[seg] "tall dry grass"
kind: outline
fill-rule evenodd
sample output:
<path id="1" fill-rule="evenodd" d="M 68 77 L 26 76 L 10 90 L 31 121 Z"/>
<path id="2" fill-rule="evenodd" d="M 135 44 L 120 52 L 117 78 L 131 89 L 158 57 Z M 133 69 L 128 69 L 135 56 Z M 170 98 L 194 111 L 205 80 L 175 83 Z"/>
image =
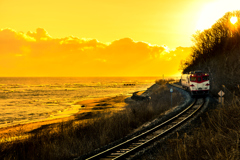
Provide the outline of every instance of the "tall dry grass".
<path id="1" fill-rule="evenodd" d="M 216 109 L 211 110 L 207 112 L 194 124 L 197 128 L 192 127 L 192 129 L 185 133 L 177 133 L 170 139 L 165 142 L 164 147 L 156 149 L 154 154 L 145 156 L 141 159 L 149 159 L 182 160 L 215 159 L 225 160 L 228 159 L 239 159 L 240 157 L 239 143 L 240 133 L 240 99 L 235 97 L 232 101 L 232 103 L 224 106 L 218 105 Z"/>
<path id="2" fill-rule="evenodd" d="M 99 116 L 93 120 L 84 121 L 87 122 L 78 124 L 74 121 L 63 123 L 54 128 L 48 128 L 37 133 L 25 140 L 21 141 L 16 141 L 0 144 L 0 159 L 22 159 L 20 160 L 29 159 L 35 160 L 42 159 L 71 159 L 78 156 L 83 155 L 109 143 L 121 138 L 127 135 L 146 122 L 150 121 L 159 116 L 164 111 L 169 109 L 170 105 L 170 94 L 169 89 L 164 84 L 159 88 L 151 93 L 151 102 L 145 101 L 139 101 L 127 106 L 125 110 L 116 113 L 106 112 L 103 114 L 99 114 Z M 173 92 L 173 106 L 178 104 L 182 101 L 181 95 L 177 92 Z"/>

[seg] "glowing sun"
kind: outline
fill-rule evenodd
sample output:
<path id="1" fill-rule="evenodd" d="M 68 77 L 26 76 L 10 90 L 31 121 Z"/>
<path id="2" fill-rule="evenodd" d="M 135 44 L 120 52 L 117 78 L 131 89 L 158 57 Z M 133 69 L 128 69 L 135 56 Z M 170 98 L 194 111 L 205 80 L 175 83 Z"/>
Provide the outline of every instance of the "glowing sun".
<path id="1" fill-rule="evenodd" d="M 232 24 L 235 24 L 238 20 L 238 18 L 236 17 L 231 17 L 231 19 L 230 20 Z"/>
<path id="2" fill-rule="evenodd" d="M 198 30 L 202 31 L 205 29 L 211 28 L 211 26 L 217 22 L 217 20 L 224 16 L 227 12 L 236 11 L 234 10 L 239 10 L 240 2 L 239 0 L 211 0 L 212 2 L 207 3 L 203 6 L 201 12 L 200 10 L 198 20 L 196 23 L 196 30 Z M 233 24 L 237 23 L 238 19 L 236 16 L 233 16 L 230 20 L 231 23 Z"/>

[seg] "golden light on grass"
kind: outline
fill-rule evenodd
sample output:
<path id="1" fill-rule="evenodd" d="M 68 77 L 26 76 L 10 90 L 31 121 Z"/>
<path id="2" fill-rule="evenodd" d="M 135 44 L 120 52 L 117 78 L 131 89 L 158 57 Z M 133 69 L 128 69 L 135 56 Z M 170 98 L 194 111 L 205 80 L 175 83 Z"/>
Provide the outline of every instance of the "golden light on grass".
<path id="1" fill-rule="evenodd" d="M 234 24 L 238 21 L 238 18 L 236 17 L 231 17 L 230 21 L 233 25 Z"/>

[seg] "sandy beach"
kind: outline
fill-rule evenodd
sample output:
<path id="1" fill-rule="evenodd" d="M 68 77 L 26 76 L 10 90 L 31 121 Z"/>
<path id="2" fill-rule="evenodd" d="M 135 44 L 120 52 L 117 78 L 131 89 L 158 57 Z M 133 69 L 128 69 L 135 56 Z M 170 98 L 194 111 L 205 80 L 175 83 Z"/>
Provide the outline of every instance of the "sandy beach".
<path id="1" fill-rule="evenodd" d="M 119 96 L 115 96 L 100 98 L 96 98 L 80 101 L 75 103 L 75 107 L 69 110 L 62 112 L 58 113 L 55 115 L 46 119 L 28 123 L 24 124 L 19 124 L 17 125 L 0 128 L 0 135 L 1 139 L 0 142 L 9 141 L 25 138 L 26 137 L 32 133 L 36 133 L 42 130 L 47 129 L 51 129 L 63 122 L 72 121 L 76 122 L 77 123 L 84 123 L 85 120 L 93 119 L 99 116 L 103 113 L 110 112 L 116 112 L 124 109 L 126 105 L 135 101 L 130 98 L 132 96 L 128 95 L 121 95 Z M 139 94 L 140 94 L 144 93 L 145 94 L 149 94 L 159 87 L 160 86 L 154 85 L 150 87 L 144 92 L 139 90 Z"/>
<path id="2" fill-rule="evenodd" d="M 3 128 L 0 128 L 0 135 L 1 139 L 8 141 L 16 139 L 20 139 L 25 137 L 29 134 L 31 133 L 35 133 L 41 130 L 49 128 L 52 128 L 60 123 L 70 121 L 77 121 L 79 122 L 88 119 L 92 119 L 100 114 L 101 112 L 110 111 L 112 112 L 122 110 L 127 104 L 124 100 L 130 97 L 124 96 L 114 96 L 116 97 L 97 98 L 81 101 L 76 103 L 76 106 L 81 104 L 81 110 L 80 110 L 76 113 L 70 116 L 65 116 L 71 114 L 71 112 L 76 112 L 74 109 L 58 114 L 58 116 L 50 117 L 44 121 L 40 121 L 12 126 Z"/>

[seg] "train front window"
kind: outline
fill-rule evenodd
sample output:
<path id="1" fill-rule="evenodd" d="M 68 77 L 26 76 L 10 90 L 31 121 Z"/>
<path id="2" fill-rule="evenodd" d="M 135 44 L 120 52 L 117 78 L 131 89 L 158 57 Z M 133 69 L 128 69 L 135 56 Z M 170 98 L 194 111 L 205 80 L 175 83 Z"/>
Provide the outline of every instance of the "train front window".
<path id="1" fill-rule="evenodd" d="M 196 77 L 190 77 L 190 81 L 196 81 Z"/>
<path id="2" fill-rule="evenodd" d="M 203 76 L 202 78 L 204 81 L 209 80 L 209 76 Z"/>
<path id="3" fill-rule="evenodd" d="M 198 82 L 201 82 L 201 77 L 198 77 Z"/>

